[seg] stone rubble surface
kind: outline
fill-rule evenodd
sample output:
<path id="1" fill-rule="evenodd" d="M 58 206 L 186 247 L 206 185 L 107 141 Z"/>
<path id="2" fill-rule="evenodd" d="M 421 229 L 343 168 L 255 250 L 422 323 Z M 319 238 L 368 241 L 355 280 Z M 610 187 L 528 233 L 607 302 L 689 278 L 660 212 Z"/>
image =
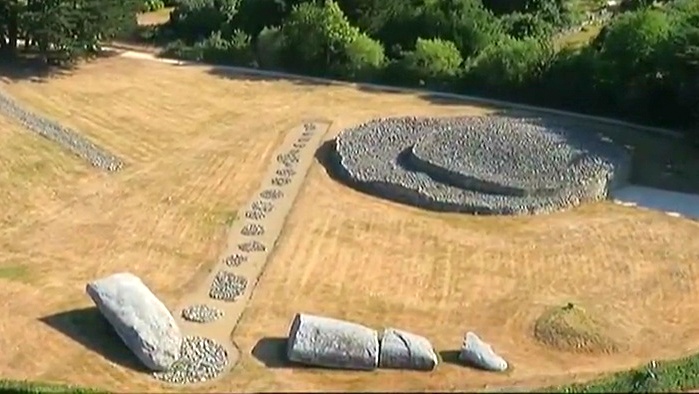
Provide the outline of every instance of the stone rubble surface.
<path id="1" fill-rule="evenodd" d="M 220 271 L 214 278 L 210 287 L 209 293 L 209 297 L 213 299 L 229 302 L 235 302 L 245 291 L 249 281 L 244 277 L 230 272 Z"/>
<path id="2" fill-rule="evenodd" d="M 224 370 L 228 363 L 228 354 L 222 345 L 210 339 L 196 336 L 189 336 L 184 338 L 182 343 L 180 352 L 181 356 L 168 370 L 154 373 L 155 378 L 164 382 L 174 384 L 190 384 L 206 382 L 219 376 Z"/>
<path id="3" fill-rule="evenodd" d="M 377 119 L 344 131 L 336 138 L 333 170 L 348 183 L 363 191 L 396 201 L 433 210 L 487 214 L 530 214 L 550 212 L 606 198 L 609 190 L 624 183 L 629 176 L 630 160 L 628 152 L 590 132 L 559 121 L 541 118 L 533 119 L 502 116 L 430 118 L 406 117 Z"/>
<path id="4" fill-rule="evenodd" d="M 202 304 L 196 304 L 183 309 L 181 313 L 182 318 L 188 321 L 200 323 L 209 323 L 217 320 L 223 316 L 224 312 L 217 308 Z"/>
<path id="5" fill-rule="evenodd" d="M 121 170 L 125 163 L 119 158 L 113 154 L 99 147 L 85 137 L 74 131 L 61 125 L 54 121 L 26 109 L 13 99 L 0 90 L 0 112 L 16 120 L 28 129 L 47 139 L 59 144 L 95 167 L 110 172 L 115 172 Z"/>

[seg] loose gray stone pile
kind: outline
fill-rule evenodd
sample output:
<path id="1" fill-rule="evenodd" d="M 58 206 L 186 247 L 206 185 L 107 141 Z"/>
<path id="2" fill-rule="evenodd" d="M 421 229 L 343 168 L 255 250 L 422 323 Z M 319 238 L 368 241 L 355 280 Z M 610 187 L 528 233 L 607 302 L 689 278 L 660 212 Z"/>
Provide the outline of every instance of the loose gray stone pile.
<path id="1" fill-rule="evenodd" d="M 592 133 L 561 121 L 546 118 L 528 119 L 500 116 L 429 118 L 410 117 L 377 119 L 345 131 L 335 139 L 334 168 L 340 178 L 366 192 L 401 202 L 434 210 L 491 214 L 518 214 L 551 212 L 582 203 L 606 198 L 610 189 L 624 183 L 629 176 L 630 160 L 628 152 Z"/>
<path id="2" fill-rule="evenodd" d="M 248 285 L 248 281 L 245 277 L 237 275 L 233 273 L 220 270 L 214 278 L 210 287 L 209 294 L 210 298 L 229 302 L 233 302 L 244 293 Z"/>
<path id="3" fill-rule="evenodd" d="M 202 304 L 197 304 L 183 309 L 181 313 L 182 318 L 189 321 L 193 322 L 202 323 L 209 323 L 217 320 L 225 314 L 220 309 L 206 305 Z"/>
<path id="4" fill-rule="evenodd" d="M 124 165 L 123 161 L 116 156 L 99 147 L 78 133 L 65 127 L 54 121 L 27 110 L 5 93 L 0 90 L 0 112 L 18 121 L 25 127 L 41 136 L 59 144 L 72 152 L 79 157 L 87 161 L 93 166 L 106 171 L 113 172 L 120 170 Z"/>
<path id="5" fill-rule="evenodd" d="M 86 284 L 86 291 L 101 313 L 112 326 L 120 338 L 145 366 L 152 370 L 159 371 L 166 370 L 176 361 L 180 358 L 180 349 L 182 342 L 182 335 L 173 317 L 165 306 L 148 288 L 138 277 L 129 273 L 118 273 Z"/>
<path id="6" fill-rule="evenodd" d="M 467 364 L 483 369 L 493 371 L 504 371 L 508 368 L 508 364 L 503 358 L 493 351 L 492 346 L 483 341 L 473 332 L 469 332 L 465 335 L 459 358 L 459 360 Z"/>
<path id="7" fill-rule="evenodd" d="M 245 212 L 245 217 L 248 219 L 256 220 L 260 220 L 266 217 L 266 212 L 258 210 L 250 209 Z"/>
<path id="8" fill-rule="evenodd" d="M 272 200 L 276 200 L 281 198 L 285 195 L 284 194 L 281 190 L 277 189 L 267 189 L 260 193 L 260 197 L 264 199 Z"/>
<path id="9" fill-rule="evenodd" d="M 290 177 L 294 175 L 295 175 L 296 171 L 290 168 L 283 168 L 276 171 L 276 174 L 281 177 Z"/>
<path id="10" fill-rule="evenodd" d="M 305 314 L 296 314 L 290 328 L 287 346 L 287 357 L 291 361 L 320 367 L 360 370 L 372 370 L 377 368 L 379 359 L 379 342 L 376 330 L 355 323 L 324 317 Z"/>
<path id="11" fill-rule="evenodd" d="M 228 266 L 232 267 L 236 267 L 248 261 L 248 256 L 241 254 L 232 254 L 223 259 L 223 263 Z"/>
<path id="12" fill-rule="evenodd" d="M 241 230 L 241 234 L 245 236 L 258 236 L 264 234 L 264 228 L 262 225 L 254 223 L 249 223 L 251 224 L 246 224 Z"/>
<path id="13" fill-rule="evenodd" d="M 432 370 L 438 365 L 438 358 L 429 340 L 424 337 L 404 331 L 391 328 L 387 328 L 383 331 L 380 340 L 379 368 L 418 370 Z"/>
<path id="14" fill-rule="evenodd" d="M 271 183 L 275 186 L 284 186 L 290 183 L 291 182 L 291 178 L 287 177 L 276 177 L 272 179 Z"/>
<path id="15" fill-rule="evenodd" d="M 262 252 L 266 251 L 266 246 L 262 243 L 258 241 L 252 240 L 254 241 L 250 241 L 242 243 L 238 245 L 239 250 L 240 250 L 247 253 L 252 252 Z"/>
<path id="16" fill-rule="evenodd" d="M 251 208 L 254 210 L 258 210 L 263 212 L 268 213 L 272 211 L 274 207 L 274 203 L 267 201 L 256 201 L 252 203 Z"/>
<path id="17" fill-rule="evenodd" d="M 221 345 L 210 339 L 196 336 L 189 336 L 183 340 L 180 352 L 182 357 L 170 367 L 167 371 L 154 373 L 155 378 L 168 383 L 179 384 L 188 384 L 204 382 L 215 378 L 221 374 L 228 364 L 228 355 L 225 349 Z"/>

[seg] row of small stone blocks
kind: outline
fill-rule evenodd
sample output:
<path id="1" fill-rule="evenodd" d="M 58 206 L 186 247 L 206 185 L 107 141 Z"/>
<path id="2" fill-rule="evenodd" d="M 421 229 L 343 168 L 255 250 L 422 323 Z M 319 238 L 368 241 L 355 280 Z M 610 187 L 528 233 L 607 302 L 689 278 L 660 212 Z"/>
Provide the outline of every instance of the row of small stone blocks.
<path id="1" fill-rule="evenodd" d="M 297 173 L 293 167 L 299 162 L 299 151 L 309 142 L 315 130 L 315 124 L 305 124 L 302 136 L 293 144 L 293 148 L 286 153 L 279 154 L 275 160 L 283 166 L 275 171 L 276 176 L 272 180 L 272 184 L 277 187 L 282 187 L 291 183 L 291 177 Z M 220 271 L 215 277 L 210 288 L 209 297 L 213 299 L 234 302 L 247 288 L 248 282 L 246 278 L 227 271 Z M 269 188 L 259 194 L 261 199 L 252 203 L 250 209 L 244 214 L 248 220 L 261 220 L 274 209 L 273 201 L 284 197 L 284 192 L 277 188 Z M 200 304 L 190 306 L 182 310 L 181 315 L 186 320 L 199 323 L 209 323 L 217 320 L 223 316 L 223 311 L 207 305 Z M 248 260 L 248 253 L 263 252 L 267 249 L 264 244 L 256 240 L 251 240 L 238 245 L 238 249 L 242 252 L 227 256 L 222 263 L 230 267 L 236 267 Z M 264 235 L 265 230 L 263 225 L 256 223 L 248 223 L 241 230 L 241 235 L 251 237 Z"/>
<path id="2" fill-rule="evenodd" d="M 332 318 L 305 314 L 296 314 L 290 328 L 287 343 L 287 358 L 291 361 L 317 367 L 357 370 L 372 370 L 376 368 L 384 368 L 432 371 L 438 364 L 438 358 L 429 340 L 419 335 L 398 329 L 385 328 L 380 336 L 374 329 L 355 323 Z M 508 367 L 507 362 L 492 350 L 491 346 L 482 340 L 474 333 L 468 332 L 464 338 L 458 359 L 464 364 L 491 371 L 505 371 Z"/>

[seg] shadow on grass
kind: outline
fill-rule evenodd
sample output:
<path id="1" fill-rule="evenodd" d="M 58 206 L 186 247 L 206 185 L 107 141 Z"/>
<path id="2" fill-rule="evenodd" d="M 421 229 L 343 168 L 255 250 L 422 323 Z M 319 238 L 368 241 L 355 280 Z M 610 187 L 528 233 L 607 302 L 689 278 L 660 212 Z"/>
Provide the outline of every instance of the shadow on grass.
<path id="1" fill-rule="evenodd" d="M 103 51 L 93 56 L 79 62 L 60 65 L 50 65 L 46 63 L 36 55 L 31 53 L 21 53 L 16 56 L 8 56 L 0 54 L 0 80 L 4 79 L 13 82 L 27 81 L 31 82 L 42 83 L 46 82 L 52 79 L 70 76 L 84 63 L 100 59 L 113 57 L 119 54 L 107 51 Z"/>
<path id="2" fill-rule="evenodd" d="M 439 355 L 441 363 L 461 366 L 465 365 L 459 361 L 459 357 L 460 351 L 456 350 L 446 350 L 441 352 L 440 350 Z"/>
<path id="3" fill-rule="evenodd" d="M 246 82 L 264 81 L 269 82 L 286 82 L 301 86 L 332 86 L 334 83 L 306 79 L 309 77 L 295 76 L 291 75 L 283 77 L 282 76 L 264 75 L 255 73 L 261 69 L 254 69 L 254 71 L 249 71 L 245 68 L 235 69 L 230 68 L 230 66 L 223 66 L 208 64 L 206 65 L 210 67 L 207 71 L 210 75 L 222 78 L 228 80 Z M 264 70 L 267 71 L 277 71 L 275 70 Z"/>
<path id="4" fill-rule="evenodd" d="M 96 307 L 79 309 L 63 312 L 38 319 L 43 323 L 84 346 L 84 347 L 101 355 L 109 361 L 138 372 L 148 372 L 133 353 L 129 350 Z"/>
<path id="5" fill-rule="evenodd" d="M 308 369 L 309 367 L 289 361 L 286 354 L 287 342 L 287 338 L 279 337 L 263 337 L 256 343 L 251 352 L 252 356 L 257 360 L 265 365 L 265 367 L 275 369 Z"/>

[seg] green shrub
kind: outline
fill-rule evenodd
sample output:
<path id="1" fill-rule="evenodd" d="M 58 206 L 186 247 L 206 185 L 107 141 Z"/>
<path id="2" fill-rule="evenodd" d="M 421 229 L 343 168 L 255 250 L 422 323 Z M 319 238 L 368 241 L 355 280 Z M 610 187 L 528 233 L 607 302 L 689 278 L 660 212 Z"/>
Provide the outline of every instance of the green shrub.
<path id="1" fill-rule="evenodd" d="M 167 45 L 163 51 L 163 55 L 169 57 L 185 60 L 192 61 L 203 61 L 204 55 L 204 49 L 202 45 L 188 45 L 185 41 L 181 40 L 175 40 Z"/>
<path id="2" fill-rule="evenodd" d="M 268 69 L 278 69 L 282 67 L 281 57 L 283 45 L 281 29 L 277 27 L 265 27 L 258 35 L 255 46 L 257 58 L 260 67 Z"/>
<path id="3" fill-rule="evenodd" d="M 179 38 L 190 44 L 207 38 L 214 32 L 219 31 L 227 25 L 235 15 L 237 11 L 238 0 L 180 0 L 179 5 L 171 12 L 168 26 L 174 33 Z"/>
<path id="4" fill-rule="evenodd" d="M 202 60 L 206 62 L 214 64 L 242 66 L 247 67 L 254 66 L 255 57 L 252 49 L 250 37 L 242 31 L 237 30 L 233 34 L 231 38 L 227 39 L 222 36 L 220 32 L 216 32 L 206 39 L 196 44 L 202 47 Z"/>
<path id="5" fill-rule="evenodd" d="M 252 37 L 257 37 L 262 30 L 266 27 L 280 27 L 285 19 L 290 13 L 295 5 L 305 2 L 307 0 L 241 0 L 238 12 L 235 16 L 232 23 L 233 28 L 242 30 Z"/>
<path id="6" fill-rule="evenodd" d="M 468 85 L 484 88 L 494 93 L 513 93 L 527 86 L 531 83 L 537 81 L 550 62 L 553 55 L 552 46 L 546 41 L 530 38 L 519 40 L 509 37 L 494 43 L 485 49 L 468 63 L 466 78 Z"/>
<path id="7" fill-rule="evenodd" d="M 458 49 L 454 43 L 450 41 L 438 39 L 426 39 L 418 38 L 415 46 L 415 50 L 404 53 L 403 57 L 399 63 L 399 68 L 403 71 L 406 82 L 413 84 L 416 83 L 432 85 L 444 83 L 449 81 L 458 75 L 463 60 Z"/>
<path id="8" fill-rule="evenodd" d="M 500 19 L 506 34 L 516 39 L 522 39 L 528 37 L 543 38 L 551 36 L 554 31 L 554 27 L 551 24 L 534 14 L 529 14 L 516 12 L 509 14 L 503 15 Z"/>
<path id="9" fill-rule="evenodd" d="M 344 64 L 341 64 L 337 74 L 343 77 L 355 80 L 368 81 L 372 80 L 379 76 L 383 66 L 385 65 L 386 58 L 384 53 L 384 49 L 381 43 L 372 39 L 365 34 L 360 34 L 352 41 L 346 44 L 344 50 L 344 54 L 346 58 Z"/>
<path id="10" fill-rule="evenodd" d="M 157 11 L 164 8 L 165 6 L 163 0 L 145 0 L 142 5 L 140 11 L 143 12 L 150 12 Z"/>
<path id="11" fill-rule="evenodd" d="M 339 7 L 334 1 L 327 1 L 323 4 L 304 3 L 294 7 L 294 8 L 282 27 L 284 65 L 291 70 L 316 75 L 327 75 L 336 70 L 341 70 L 346 62 L 345 49 L 361 34 L 356 27 L 351 26 Z"/>

